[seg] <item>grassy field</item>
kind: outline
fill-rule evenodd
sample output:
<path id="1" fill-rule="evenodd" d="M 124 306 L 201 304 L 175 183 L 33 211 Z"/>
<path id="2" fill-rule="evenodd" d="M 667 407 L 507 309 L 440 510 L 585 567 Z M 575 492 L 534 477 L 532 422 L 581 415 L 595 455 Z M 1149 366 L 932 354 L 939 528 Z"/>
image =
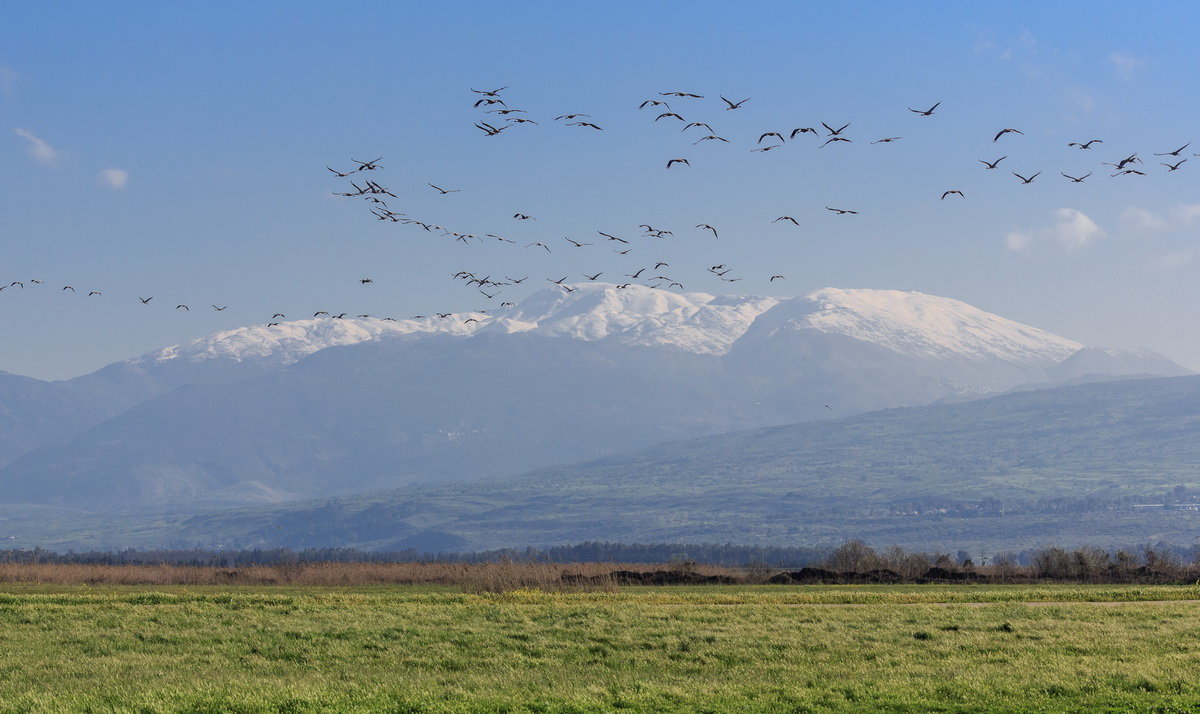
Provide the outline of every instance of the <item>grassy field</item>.
<path id="1" fill-rule="evenodd" d="M 706 711 L 710 712 L 933 711 L 1194 711 L 1200 707 L 1200 588 L 1192 586 L 857 586 L 626 588 L 617 593 L 517 591 L 499 594 L 471 594 L 429 587 L 86 587 L 5 585 L 0 590 L 0 712 L 86 711 L 91 712 L 479 712 Z"/>

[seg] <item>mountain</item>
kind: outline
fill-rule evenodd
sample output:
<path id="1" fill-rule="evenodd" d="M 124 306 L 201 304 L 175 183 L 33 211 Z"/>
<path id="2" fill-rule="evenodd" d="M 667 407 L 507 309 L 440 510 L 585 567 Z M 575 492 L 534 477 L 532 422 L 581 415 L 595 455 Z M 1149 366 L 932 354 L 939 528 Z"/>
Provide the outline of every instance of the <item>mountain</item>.
<path id="1" fill-rule="evenodd" d="M 1085 348 L 1076 342 L 992 315 L 958 301 L 914 292 L 825 289 L 794 299 L 726 297 L 591 283 L 543 290 L 505 311 L 400 321 L 314 319 L 228 331 L 115 365 L 65 384 L 70 390 L 108 398 L 115 415 L 89 425 L 70 440 L 30 451 L 0 471 L 0 490 L 6 502 L 90 508 L 172 507 L 281 501 L 415 484 L 515 475 L 538 467 L 587 459 L 670 440 L 989 393 L 1040 380 Z"/>
<path id="2" fill-rule="evenodd" d="M 875 544 L 977 552 L 1036 547 L 1045 544 L 1119 546 L 1158 541 L 1190 542 L 1200 519 L 1200 376 L 1097 383 L 1010 394 L 962 403 L 886 410 L 848 418 L 768 428 L 669 443 L 577 465 L 542 469 L 524 476 L 204 513 L 107 522 L 75 518 L 38 542 L 73 548 L 135 546 L 268 547 L 348 546 L 373 549 L 465 550 L 596 541 L 645 542 L 720 542 L 821 545 L 862 537 Z"/>

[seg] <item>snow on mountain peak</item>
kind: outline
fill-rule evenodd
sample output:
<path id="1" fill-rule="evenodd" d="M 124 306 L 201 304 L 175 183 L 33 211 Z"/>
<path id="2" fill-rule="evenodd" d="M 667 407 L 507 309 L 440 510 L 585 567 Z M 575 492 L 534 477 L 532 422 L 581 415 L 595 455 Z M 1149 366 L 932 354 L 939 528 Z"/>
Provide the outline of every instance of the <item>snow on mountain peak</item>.
<path id="1" fill-rule="evenodd" d="M 567 337 L 589 341 L 613 339 L 624 344 L 643 346 L 673 346 L 700 354 L 724 354 L 747 329 L 757 316 L 778 303 L 776 298 L 746 297 L 718 298 L 707 293 L 693 292 L 677 293 L 636 285 L 620 288 L 612 284 L 591 282 L 571 285 L 571 293 L 556 289 L 546 289 L 534 294 L 506 313 L 497 317 L 493 326 L 487 328 L 511 332 L 534 331 L 542 335 Z"/>
<path id="2" fill-rule="evenodd" d="M 285 365 L 328 347 L 348 345 L 399 335 L 439 333 L 466 337 L 479 332 L 530 333 L 590 341 L 610 340 L 635 346 L 671 346 L 698 354 L 723 355 L 749 330 L 769 336 L 783 330 L 811 329 L 851 337 L 908 355 L 939 358 L 960 357 L 1052 364 L 1064 360 L 1083 345 L 988 313 L 956 300 L 907 291 L 824 288 L 798 298 L 718 296 L 697 292 L 677 293 L 634 284 L 623 288 L 605 282 L 571 283 L 569 292 L 553 286 L 536 292 L 515 306 L 490 314 L 474 313 L 396 321 L 376 319 L 311 319 L 236 328 L 151 353 L 130 362 L 229 360 L 271 361 Z"/>
<path id="3" fill-rule="evenodd" d="M 984 311 L 957 300 L 910 291 L 825 288 L 812 292 L 801 300 L 806 302 L 804 314 L 788 321 L 790 327 L 797 329 L 810 328 L 824 332 L 841 334 L 876 344 L 905 355 L 940 358 L 998 359 L 1016 362 L 1053 364 L 1065 359 L 1081 348 L 1082 344 Z"/>
<path id="4" fill-rule="evenodd" d="M 220 332 L 144 355 L 132 362 L 197 361 L 220 359 L 238 362 L 246 360 L 270 360 L 285 364 L 290 364 L 308 355 L 328 347 L 350 345 L 379 339 L 386 336 L 420 333 L 472 334 L 478 323 L 463 323 L 467 316 L 456 319 L 427 318 L 395 321 L 370 318 L 346 319 L 314 318 L 280 323 L 269 327 L 265 325 L 248 326 Z M 486 317 L 472 312 L 473 317 L 480 319 Z"/>

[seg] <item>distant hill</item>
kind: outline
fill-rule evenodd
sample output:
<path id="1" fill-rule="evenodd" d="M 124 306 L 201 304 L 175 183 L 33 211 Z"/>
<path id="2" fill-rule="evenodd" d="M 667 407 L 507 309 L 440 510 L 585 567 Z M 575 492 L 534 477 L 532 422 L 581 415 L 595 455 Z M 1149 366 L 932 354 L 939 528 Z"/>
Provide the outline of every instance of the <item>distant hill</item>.
<path id="1" fill-rule="evenodd" d="M 912 292 L 826 288 L 798 298 L 730 297 L 591 283 L 539 291 L 517 305 L 490 313 L 396 320 L 315 318 L 229 330 L 117 364 L 78 379 L 53 384 L 13 377 L 1 382 L 0 447 L 13 461 L 0 470 L 0 503 L 61 506 L 97 510 L 148 507 L 186 508 L 276 502 L 404 486 L 514 475 L 546 465 L 581 461 L 670 440 L 992 393 L 1031 383 L 1062 380 L 1132 374 L 1177 374 L 1183 369 L 1154 353 L 1090 353 L 1079 343 L 987 313 L 959 301 Z"/>
<path id="2" fill-rule="evenodd" d="M 55 538 L 73 546 L 166 544 L 241 547 L 346 545 L 362 548 L 448 550 L 555 544 L 597 540 L 632 542 L 721 542 L 803 545 L 835 543 L 852 537 L 922 548 L 1020 548 L 1047 544 L 1128 544 L 1164 539 L 1187 543 L 1200 525 L 1200 511 L 1138 506 L 1200 503 L 1200 376 L 1090 384 L 1006 395 L 967 403 L 887 410 L 845 419 L 776 427 L 671 443 L 574 466 L 541 470 L 513 480 L 496 480 L 173 517 L 154 525 L 133 518 L 116 529 L 98 523 Z"/>

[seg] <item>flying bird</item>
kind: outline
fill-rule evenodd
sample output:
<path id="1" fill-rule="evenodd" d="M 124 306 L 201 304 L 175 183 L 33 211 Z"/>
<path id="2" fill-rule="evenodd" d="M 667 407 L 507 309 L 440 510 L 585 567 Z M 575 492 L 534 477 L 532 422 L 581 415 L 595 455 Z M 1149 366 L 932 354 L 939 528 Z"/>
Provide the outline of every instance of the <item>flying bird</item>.
<path id="1" fill-rule="evenodd" d="M 850 122 L 837 129 L 832 128 L 831 126 L 824 122 L 821 123 L 829 133 L 828 136 L 836 136 L 841 134 L 844 130 L 850 126 Z"/>
<path id="2" fill-rule="evenodd" d="M 676 92 L 660 92 L 659 95 L 662 96 L 673 96 L 683 98 L 685 97 L 690 98 L 696 98 L 701 99 L 705 98 L 701 95 L 692 93 L 682 92 L 674 91 Z"/>
<path id="3" fill-rule="evenodd" d="M 985 165 L 986 169 L 990 170 L 995 169 L 1000 162 L 1008 157 L 1002 156 L 993 162 L 988 162 L 984 160 L 976 160 Z"/>
<path id="4" fill-rule="evenodd" d="M 1013 128 L 1004 128 L 997 133 L 993 139 L 993 142 L 996 142 L 1002 136 L 1008 133 L 1015 133 L 1023 135 L 1023 132 Z"/>
<path id="5" fill-rule="evenodd" d="M 667 169 L 671 168 L 674 164 L 678 163 L 686 165 L 690 167 L 690 162 L 686 159 L 672 159 L 667 162 L 666 167 Z"/>
<path id="6" fill-rule="evenodd" d="M 773 220 L 772 223 L 783 221 L 789 221 L 793 223 L 793 224 L 797 226 L 799 225 L 797 221 L 793 216 L 781 216 Z"/>
<path id="7" fill-rule="evenodd" d="M 834 142 L 841 142 L 852 143 L 852 140 L 837 136 L 832 136 L 825 141 L 819 148 L 822 148 L 827 145 Z"/>
<path id="8" fill-rule="evenodd" d="M 175 309 L 177 310 L 179 309 L 183 309 L 187 311 L 190 311 L 190 309 L 187 305 L 183 304 L 178 304 Z"/>
<path id="9" fill-rule="evenodd" d="M 1040 175 L 1040 171 L 1027 178 L 1013 171 L 1012 174 L 1020 179 L 1024 184 L 1028 184 L 1032 183 L 1035 178 Z"/>
<path id="10" fill-rule="evenodd" d="M 1154 156 L 1173 156 L 1178 157 L 1183 150 L 1190 146 L 1190 142 L 1186 144 L 1171 152 L 1161 153 L 1155 153 Z"/>
<path id="11" fill-rule="evenodd" d="M 902 137 L 887 137 L 871 142 L 871 144 L 888 143 L 902 139 Z"/>
<path id="12" fill-rule="evenodd" d="M 581 126 L 591 128 L 598 131 L 603 131 L 603 129 L 599 126 L 589 122 L 570 122 L 565 125 L 570 126 Z"/>
<path id="13" fill-rule="evenodd" d="M 1092 171 L 1080 177 L 1076 177 L 1060 172 L 1061 175 L 1066 178 L 1075 183 L 1083 183 L 1086 179 L 1092 175 Z"/>
<path id="14" fill-rule="evenodd" d="M 663 112 L 655 118 L 655 122 L 659 121 L 660 119 L 668 117 L 672 117 L 680 120 L 681 121 L 686 121 L 682 116 L 676 113 L 672 112 Z"/>
<path id="15" fill-rule="evenodd" d="M 515 213 L 513 216 L 514 219 L 521 220 L 537 220 L 529 215 L 519 213 Z"/>
<path id="16" fill-rule="evenodd" d="M 769 282 L 772 282 L 777 279 L 784 279 L 786 278 L 782 275 L 773 275 L 769 278 Z"/>
<path id="17" fill-rule="evenodd" d="M 444 189 L 435 185 L 428 183 L 427 185 L 436 190 L 442 195 L 454 192 L 461 192 L 461 189 Z"/>
<path id="18" fill-rule="evenodd" d="M 142 304 L 147 304 L 153 299 L 153 295 L 152 297 L 144 298 L 140 297 L 138 298 Z"/>
<path id="19" fill-rule="evenodd" d="M 719 97 L 728 105 L 725 110 L 734 110 L 739 108 L 746 102 L 751 98 L 744 99 L 736 103 L 722 96 Z"/>
<path id="20" fill-rule="evenodd" d="M 917 114 L 921 116 L 925 116 L 927 117 L 932 115 L 938 106 L 940 106 L 940 102 L 933 104 L 933 106 L 926 110 L 912 109 L 914 108 L 908 107 L 909 111 Z"/>
<path id="21" fill-rule="evenodd" d="M 216 311 L 222 311 L 226 310 L 228 306 L 221 306 L 219 307 L 215 305 L 211 305 L 212 308 Z"/>
<path id="22" fill-rule="evenodd" d="M 941 200 L 945 200 L 946 197 L 952 195 L 957 195 L 963 198 L 966 198 L 962 191 L 958 190 L 947 190 L 941 195 Z"/>
<path id="23" fill-rule="evenodd" d="M 1181 165 L 1189 159 L 1184 158 L 1179 161 L 1173 165 L 1166 163 L 1161 164 L 1165 166 L 1171 171 L 1177 171 Z"/>
<path id="24" fill-rule="evenodd" d="M 859 212 L 852 210 L 835 208 L 827 206 L 826 209 L 827 210 L 834 212 L 838 215 L 844 215 L 848 214 L 857 215 Z"/>
<path id="25" fill-rule="evenodd" d="M 794 139 L 797 135 L 805 133 L 811 133 L 815 135 L 819 135 L 816 129 L 811 127 L 802 127 L 800 128 L 793 129 L 789 136 L 790 139 Z"/>
<path id="26" fill-rule="evenodd" d="M 712 232 L 715 238 L 719 238 L 717 230 L 712 226 L 703 222 L 702 224 L 697 224 L 696 227 L 701 229 L 708 230 Z"/>
<path id="27" fill-rule="evenodd" d="M 1069 142 L 1067 145 L 1070 147 L 1075 147 L 1079 149 L 1084 150 L 1090 149 L 1093 144 L 1098 143 L 1103 143 L 1103 141 L 1099 139 L 1093 139 L 1086 142 Z"/>
<path id="28" fill-rule="evenodd" d="M 780 142 L 784 142 L 785 140 L 782 134 L 777 132 L 771 131 L 761 134 L 756 143 L 761 144 L 764 138 L 773 136 L 778 138 Z"/>

